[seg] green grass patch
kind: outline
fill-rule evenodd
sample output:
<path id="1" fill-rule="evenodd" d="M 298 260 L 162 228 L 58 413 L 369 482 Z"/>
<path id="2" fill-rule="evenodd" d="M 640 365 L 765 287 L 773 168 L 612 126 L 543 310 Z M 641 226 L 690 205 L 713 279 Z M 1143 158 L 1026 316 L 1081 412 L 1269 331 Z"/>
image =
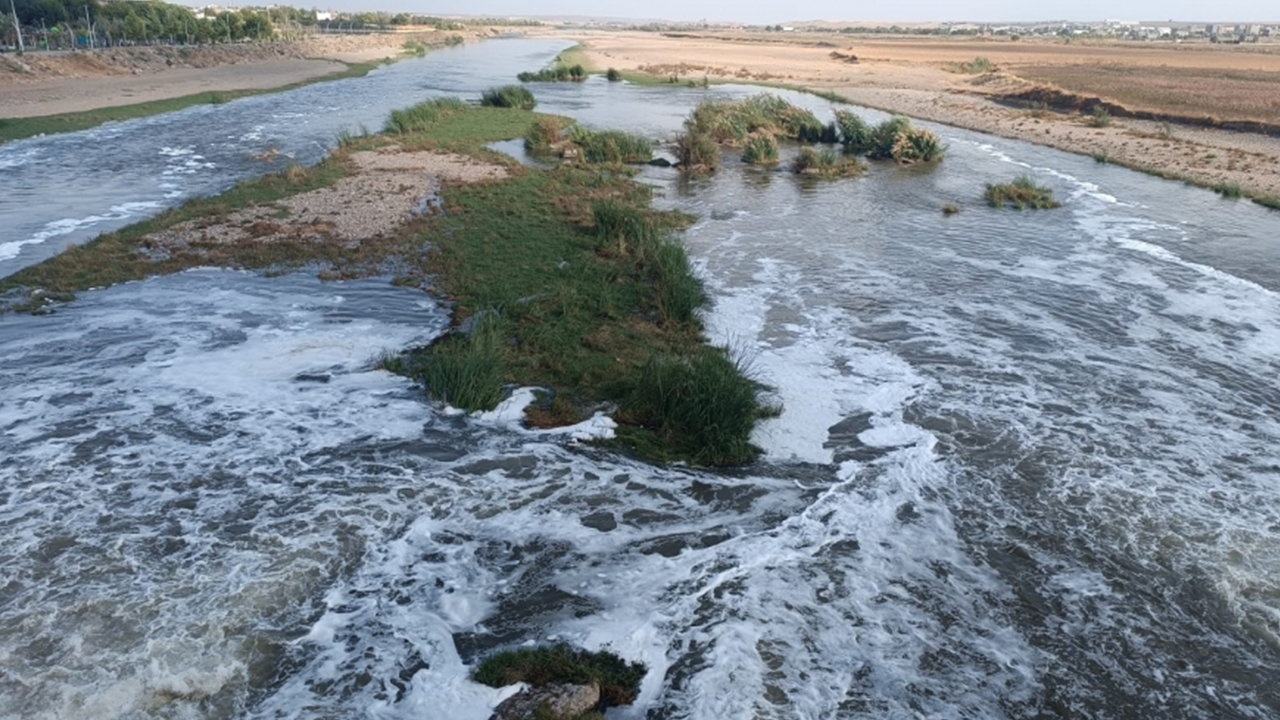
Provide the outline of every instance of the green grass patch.
<path id="1" fill-rule="evenodd" d="M 447 117 L 469 110 L 469 106 L 460 99 L 451 97 L 424 101 L 410 107 L 392 111 L 383 132 L 401 135 L 425 130 Z"/>
<path id="2" fill-rule="evenodd" d="M 506 324 L 493 312 L 486 312 L 474 325 L 468 335 L 453 334 L 436 343 L 428 350 L 414 354 L 398 365 L 384 364 L 384 368 L 399 372 L 413 378 L 422 384 L 428 396 L 467 411 L 491 409 L 502 401 L 507 331 Z"/>
<path id="3" fill-rule="evenodd" d="M 718 167 L 720 159 L 720 147 L 710 134 L 695 129 L 691 129 L 677 136 L 676 151 L 679 165 L 682 171 L 691 174 L 699 174 L 713 172 Z"/>
<path id="4" fill-rule="evenodd" d="M 1265 207 L 1275 210 L 1280 210 L 1280 197 L 1274 196 L 1262 196 L 1253 198 L 1254 202 Z"/>
<path id="5" fill-rule="evenodd" d="M 569 139 L 582 150 L 583 156 L 588 162 L 636 164 L 649 162 L 653 157 L 653 143 L 647 138 L 618 131 L 596 131 L 580 126 L 572 126 L 569 131 Z"/>
<path id="6" fill-rule="evenodd" d="M 1052 189 L 1037 185 L 1030 176 L 1022 175 L 1012 182 L 1004 184 L 987 184 L 984 196 L 991 207 L 1011 206 L 1020 209 L 1044 209 L 1060 207 L 1060 203 L 1053 199 Z"/>
<path id="7" fill-rule="evenodd" d="M 816 150 L 810 147 L 803 147 L 799 152 L 792 164 L 792 171 L 798 174 L 830 179 L 861 175 L 865 170 L 865 166 L 854 157 L 847 154 L 842 154 L 830 149 Z"/>
<path id="8" fill-rule="evenodd" d="M 41 135 L 79 131 L 89 129 L 108 122 L 125 120 L 173 112 L 197 105 L 225 103 L 235 99 L 268 93 L 288 91 L 319 82 L 365 76 L 381 63 L 375 62 L 349 64 L 346 70 L 305 81 L 268 89 L 250 89 L 204 92 L 180 97 L 78 112 L 27 118 L 9 118 L 0 123 L 0 143 Z"/>
<path id="9" fill-rule="evenodd" d="M 607 650 L 593 653 L 559 644 L 558 645 L 503 651 L 484 659 L 475 669 L 473 676 L 476 682 L 492 687 L 498 688 L 521 682 L 536 687 L 552 684 L 598 684 L 601 691 L 601 705 L 596 709 L 602 711 L 610 707 L 632 704 L 637 697 L 646 669 L 641 663 L 630 663 Z"/>
<path id="10" fill-rule="evenodd" d="M 770 135 L 762 134 L 749 137 L 744 144 L 741 159 L 744 163 L 756 165 L 776 165 L 779 161 L 779 149 L 777 141 Z"/>
<path id="11" fill-rule="evenodd" d="M 564 130 L 573 124 L 570 120 L 553 116 L 541 116 L 525 135 L 525 150 L 534 154 L 543 154 L 551 152 L 557 145 L 565 141 Z"/>
<path id="12" fill-rule="evenodd" d="M 1244 193 L 1240 185 L 1233 182 L 1225 182 L 1213 185 L 1211 189 L 1216 193 L 1227 199 L 1238 199 L 1242 197 Z"/>
<path id="13" fill-rule="evenodd" d="M 495 88 L 484 91 L 481 98 L 480 104 L 486 107 L 509 108 L 531 110 L 536 106 L 536 100 L 532 92 L 520 85 L 509 85 Z"/>
<path id="14" fill-rule="evenodd" d="M 768 134 L 777 139 L 787 139 L 805 142 L 818 142 L 828 135 L 828 128 L 812 112 L 796 106 L 775 95 L 766 93 L 739 100 L 710 100 L 701 102 L 686 121 L 686 128 L 689 132 L 709 135 L 715 142 L 732 147 L 740 147 L 753 135 Z"/>

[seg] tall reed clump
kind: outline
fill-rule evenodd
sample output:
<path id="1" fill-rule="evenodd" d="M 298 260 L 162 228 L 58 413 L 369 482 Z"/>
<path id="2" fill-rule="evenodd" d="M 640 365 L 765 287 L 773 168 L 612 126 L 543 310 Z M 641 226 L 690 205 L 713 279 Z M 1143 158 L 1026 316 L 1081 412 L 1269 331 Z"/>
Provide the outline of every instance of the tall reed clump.
<path id="1" fill-rule="evenodd" d="M 427 349 L 412 356 L 408 359 L 409 376 L 422 383 L 428 396 L 467 411 L 492 409 L 502 400 L 504 371 L 503 352 L 506 344 L 501 321 L 496 313 L 488 313 L 476 322 L 469 336 L 459 334 L 444 338 Z"/>
<path id="2" fill-rule="evenodd" d="M 621 256 L 650 257 L 660 232 L 650 214 L 636 206 L 610 197 L 595 202 L 592 206 L 592 213 L 599 249 L 611 251 Z"/>
<path id="3" fill-rule="evenodd" d="M 677 137 L 677 157 L 681 170 L 687 173 L 697 174 L 712 172 L 718 167 L 720 159 L 720 152 L 719 147 L 714 138 L 706 132 L 691 128 Z"/>
<path id="4" fill-rule="evenodd" d="M 482 94 L 480 105 L 490 107 L 513 108 L 531 110 L 536 106 L 536 100 L 532 92 L 520 85 L 509 85 L 487 90 Z"/>
<path id="5" fill-rule="evenodd" d="M 1000 184 L 987 184 L 984 196 L 991 207 L 1013 206 L 1018 209 L 1044 209 L 1060 207 L 1060 203 L 1053 199 L 1052 191 L 1049 187 L 1038 186 L 1030 176 L 1024 175 L 1019 177 L 1010 183 Z"/>
<path id="6" fill-rule="evenodd" d="M 706 300 L 704 288 L 694 273 L 683 244 L 675 237 L 658 226 L 651 213 L 634 205 L 611 198 L 595 201 L 592 208 L 598 250 L 632 259 L 647 272 L 650 283 L 658 290 L 658 310 L 663 324 L 693 323 L 696 319 L 696 311 Z"/>
<path id="7" fill-rule="evenodd" d="M 779 148 L 777 142 L 772 136 L 765 134 L 757 134 L 747 139 L 744 144 L 741 159 L 744 163 L 756 165 L 773 165 L 779 163 Z"/>
<path id="8" fill-rule="evenodd" d="M 913 127 L 908 118 L 896 116 L 881 123 L 871 130 L 870 147 L 866 154 L 873 159 L 890 159 L 903 164 L 939 161 L 945 153 L 945 149 L 937 135 L 926 129 Z"/>
<path id="9" fill-rule="evenodd" d="M 695 463 L 713 466 L 733 465 L 748 462 L 760 453 L 750 442 L 750 434 L 755 421 L 763 412 L 754 383 L 749 380 L 744 368 L 732 359 L 726 349 L 703 346 L 687 355 L 655 354 L 648 359 L 623 410 L 629 418 L 648 427 Z"/>
<path id="10" fill-rule="evenodd" d="M 570 129 L 569 138 L 582 149 L 583 156 L 588 162 L 603 163 L 620 163 L 635 164 L 649 162 L 653 156 L 653 144 L 648 138 L 619 131 L 594 131 L 581 126 L 575 126 Z"/>
<path id="11" fill-rule="evenodd" d="M 715 142 L 734 147 L 740 146 L 753 134 L 767 133 L 779 139 L 788 139 L 806 142 L 821 142 L 829 129 L 809 111 L 791 104 L 779 97 L 766 93 L 735 101 L 705 101 L 697 106 L 685 123 L 687 131 L 708 134 Z"/>
<path id="12" fill-rule="evenodd" d="M 846 152 L 860 154 L 868 152 L 872 146 L 872 129 L 870 125 L 855 113 L 845 110 L 837 110 L 835 114 L 841 143 L 844 147 Z"/>
<path id="13" fill-rule="evenodd" d="M 1239 184 L 1232 182 L 1225 182 L 1214 185 L 1211 189 L 1216 193 L 1227 199 L 1240 199 L 1243 195 L 1243 190 Z"/>
<path id="14" fill-rule="evenodd" d="M 797 174 L 808 175 L 824 178 L 852 177 L 862 174 L 865 168 L 855 157 L 839 153 L 829 149 L 819 151 L 809 147 L 802 148 L 792 164 L 792 171 Z"/>
<path id="15" fill-rule="evenodd" d="M 623 80 L 623 76 L 621 72 L 614 68 L 609 68 L 606 73 L 606 77 L 609 82 L 619 82 Z"/>
<path id="16" fill-rule="evenodd" d="M 524 140 L 526 150 L 531 153 L 545 153 L 551 151 L 555 145 L 563 140 L 563 130 L 570 123 L 566 119 L 553 116 L 544 116 L 539 118 L 526 134 Z"/>
<path id="17" fill-rule="evenodd" d="M 385 128 L 386 132 L 396 134 L 406 134 L 425 130 L 442 119 L 466 110 L 468 104 L 457 98 L 440 98 L 422 102 L 408 108 L 392 111 Z"/>

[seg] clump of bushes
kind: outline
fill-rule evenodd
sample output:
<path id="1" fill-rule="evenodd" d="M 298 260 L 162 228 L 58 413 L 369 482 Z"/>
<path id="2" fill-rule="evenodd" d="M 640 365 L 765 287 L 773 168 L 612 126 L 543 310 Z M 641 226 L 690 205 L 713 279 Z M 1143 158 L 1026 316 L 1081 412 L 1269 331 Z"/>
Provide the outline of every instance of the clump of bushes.
<path id="1" fill-rule="evenodd" d="M 987 58 L 979 56 L 970 61 L 958 63 L 954 67 L 955 72 L 970 74 L 980 74 L 995 71 L 997 66 Z"/>
<path id="2" fill-rule="evenodd" d="M 476 668 L 472 676 L 476 682 L 497 688 L 523 682 L 535 687 L 553 684 L 599 685 L 600 689 L 600 705 L 595 709 L 601 711 L 614 706 L 629 705 L 635 701 L 647 668 L 641 663 L 630 663 L 609 651 L 589 652 L 558 643 L 556 645 L 499 652 L 485 659 Z"/>
<path id="3" fill-rule="evenodd" d="M 1000 184 L 990 184 L 986 186 L 985 197 L 989 205 L 993 207 L 999 207 L 1010 205 L 1019 209 L 1044 209 L 1060 207 L 1060 203 L 1053 199 L 1052 190 L 1046 187 L 1038 186 L 1030 176 L 1022 175 L 1010 183 Z"/>
<path id="4" fill-rule="evenodd" d="M 1112 118 L 1108 110 L 1100 104 L 1094 107 L 1091 115 L 1088 120 L 1088 125 L 1097 128 L 1102 128 L 1110 126 L 1112 122 Z"/>
<path id="5" fill-rule="evenodd" d="M 423 131 L 440 120 L 466 110 L 469 106 L 460 99 L 450 97 L 424 101 L 407 108 L 392 111 L 385 129 L 387 133 L 402 134 Z"/>
<path id="6" fill-rule="evenodd" d="M 779 148 L 777 142 L 772 136 L 764 134 L 757 134 L 747 139 L 743 147 L 741 159 L 744 163 L 758 165 L 772 165 L 779 162 Z"/>
<path id="7" fill-rule="evenodd" d="M 866 169 L 856 158 L 827 149 L 819 151 L 808 147 L 801 149 L 792 164 L 792 171 L 797 174 L 810 175 L 825 178 L 849 177 L 859 175 Z"/>
<path id="8" fill-rule="evenodd" d="M 691 128 L 677 137 L 677 156 L 680 167 L 684 172 L 697 174 L 698 173 L 712 172 L 719 166 L 720 152 L 718 144 L 710 134 L 696 129 Z"/>
<path id="9" fill-rule="evenodd" d="M 890 159 L 903 164 L 910 164 L 920 162 L 933 162 L 941 159 L 945 151 L 940 139 L 932 132 L 926 129 L 912 127 L 909 118 L 896 116 L 881 123 L 871 130 L 868 157 L 875 159 Z"/>
<path id="10" fill-rule="evenodd" d="M 647 138 L 618 131 L 593 131 L 581 126 L 575 126 L 569 131 L 570 139 L 581 148 L 584 158 L 589 162 L 630 163 L 646 163 L 653 158 L 653 146 L 651 141 Z"/>
<path id="11" fill-rule="evenodd" d="M 1212 186 L 1213 191 L 1225 198 L 1232 199 L 1238 199 L 1243 196 L 1243 191 L 1240 185 L 1233 182 L 1224 182 Z"/>
<path id="12" fill-rule="evenodd" d="M 606 77 L 609 82 L 619 82 L 623 80 L 623 77 L 621 72 L 614 68 L 609 68 L 606 73 Z"/>
<path id="13" fill-rule="evenodd" d="M 481 106 L 532 110 L 536 105 L 536 99 L 530 90 L 518 85 L 508 85 L 503 87 L 488 89 L 481 95 Z"/>
<path id="14" fill-rule="evenodd" d="M 838 127 L 840 143 L 845 147 L 846 152 L 860 154 L 868 152 L 872 145 L 872 129 L 858 114 L 845 110 L 837 110 L 835 123 Z"/>
<path id="15" fill-rule="evenodd" d="M 534 72 L 520 72 L 517 77 L 520 82 L 582 82 L 587 78 L 587 72 L 581 64 L 570 66 L 559 65 Z"/>

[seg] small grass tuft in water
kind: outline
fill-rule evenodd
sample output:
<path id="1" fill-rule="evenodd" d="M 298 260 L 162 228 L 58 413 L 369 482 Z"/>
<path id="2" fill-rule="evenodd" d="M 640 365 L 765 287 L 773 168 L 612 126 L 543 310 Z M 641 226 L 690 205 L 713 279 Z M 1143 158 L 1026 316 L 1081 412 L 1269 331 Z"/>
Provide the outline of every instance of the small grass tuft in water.
<path id="1" fill-rule="evenodd" d="M 546 153 L 565 140 L 563 133 L 564 129 L 573 123 L 566 119 L 554 116 L 541 116 L 526 134 L 524 139 L 526 150 L 531 153 Z"/>
<path id="2" fill-rule="evenodd" d="M 862 174 L 866 167 L 853 156 L 842 154 L 829 149 L 819 151 L 809 147 L 801 148 L 792 165 L 792 171 L 797 174 L 828 178 L 852 177 Z"/>
<path id="3" fill-rule="evenodd" d="M 733 147 L 740 147 L 752 134 L 768 134 L 778 139 L 789 139 L 804 142 L 821 142 L 828 128 L 809 111 L 791 104 L 775 95 L 765 93 L 738 101 L 708 100 L 698 105 L 686 122 L 686 128 L 689 132 L 709 135 L 715 142 Z"/>
<path id="4" fill-rule="evenodd" d="M 951 216 L 961 212 L 961 206 L 958 204 L 953 202 L 951 203 L 947 203 L 942 206 L 942 213 L 946 216 Z"/>
<path id="5" fill-rule="evenodd" d="M 743 147 L 741 158 L 742 162 L 755 165 L 773 165 L 779 163 L 779 148 L 775 139 L 769 135 L 760 134 L 748 138 Z"/>
<path id="6" fill-rule="evenodd" d="M 1104 150 L 1100 150 L 1092 153 L 1091 157 L 1099 164 L 1105 164 L 1110 162 L 1110 156 L 1108 151 Z"/>
<path id="7" fill-rule="evenodd" d="M 1212 186 L 1212 190 L 1216 193 L 1227 199 L 1238 199 L 1242 197 L 1244 193 L 1240 185 L 1233 182 L 1224 182 Z"/>
<path id="8" fill-rule="evenodd" d="M 843 110 L 837 110 L 835 114 L 841 143 L 845 148 L 846 152 L 860 154 L 868 152 L 872 146 L 872 127 L 854 112 Z"/>
<path id="9" fill-rule="evenodd" d="M 1060 203 L 1053 199 L 1051 189 L 1043 186 L 1038 186 L 1030 176 L 1022 175 L 1010 183 L 1002 184 L 990 184 L 986 186 L 985 197 L 989 205 L 993 207 L 1011 206 L 1020 209 L 1044 209 L 1060 207 Z"/>
<path id="10" fill-rule="evenodd" d="M 504 651 L 486 658 L 478 664 L 472 676 L 476 682 L 499 689 L 516 683 L 526 683 L 534 687 L 560 683 L 582 685 L 599 684 L 602 703 L 595 709 L 602 711 L 610 707 L 628 705 L 635 701 L 646 670 L 644 664 L 629 662 L 608 651 L 589 652 L 559 644 L 550 646 Z"/>
<path id="11" fill-rule="evenodd" d="M 489 89 L 482 94 L 480 105 L 488 107 L 511 108 L 531 110 L 536 106 L 536 99 L 531 91 L 519 85 L 508 85 L 502 87 Z"/>

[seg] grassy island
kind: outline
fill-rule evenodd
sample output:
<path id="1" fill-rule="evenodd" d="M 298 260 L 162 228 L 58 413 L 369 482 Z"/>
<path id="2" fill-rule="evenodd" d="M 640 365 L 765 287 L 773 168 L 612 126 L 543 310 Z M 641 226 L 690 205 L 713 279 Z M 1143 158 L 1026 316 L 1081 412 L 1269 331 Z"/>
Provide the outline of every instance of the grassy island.
<path id="1" fill-rule="evenodd" d="M 726 350 L 709 346 L 696 310 L 706 298 L 675 233 L 690 218 L 649 208 L 651 189 L 632 180 L 630 168 L 615 162 L 570 161 L 551 168 L 526 167 L 484 145 L 529 134 L 548 117 L 520 108 L 481 107 L 445 98 L 396 112 L 383 134 L 344 137 L 330 156 L 314 167 L 295 167 L 241 183 L 218 197 L 195 199 L 151 219 L 106 235 L 0 280 L 0 297 L 17 309 L 39 312 L 81 290 L 199 266 L 255 268 L 277 273 L 315 267 L 326 280 L 394 274 L 398 285 L 416 286 L 451 303 L 456 328 L 431 346 L 382 360 L 384 367 L 419 380 L 428 395 L 469 410 L 493 408 L 511 386 L 537 386 L 547 390 L 525 416 L 529 426 L 552 427 L 576 423 L 605 408 L 619 424 L 616 443 L 649 459 L 717 466 L 747 463 L 759 453 L 748 439 L 755 420 L 765 412 L 754 385 Z M 345 223 L 342 215 L 376 203 L 378 216 L 402 219 L 372 230 L 367 222 Z M 434 197 L 437 211 L 413 212 L 422 196 Z"/>

